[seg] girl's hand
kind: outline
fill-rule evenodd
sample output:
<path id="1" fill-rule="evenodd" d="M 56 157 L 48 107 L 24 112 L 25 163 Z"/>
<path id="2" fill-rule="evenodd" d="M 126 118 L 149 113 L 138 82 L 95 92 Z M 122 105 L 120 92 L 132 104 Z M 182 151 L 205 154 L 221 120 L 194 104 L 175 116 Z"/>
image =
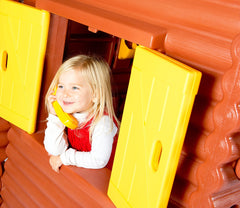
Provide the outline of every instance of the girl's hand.
<path id="1" fill-rule="evenodd" d="M 54 155 L 50 156 L 49 162 L 52 168 L 55 172 L 59 173 L 59 169 L 62 165 L 63 164 L 60 158 L 60 156 L 52 156 Z"/>
<path id="2" fill-rule="evenodd" d="M 53 107 L 52 103 L 55 101 L 56 101 L 56 96 L 52 94 L 50 94 L 48 98 L 48 100 L 49 112 L 54 115 L 56 115 L 56 113 Z"/>

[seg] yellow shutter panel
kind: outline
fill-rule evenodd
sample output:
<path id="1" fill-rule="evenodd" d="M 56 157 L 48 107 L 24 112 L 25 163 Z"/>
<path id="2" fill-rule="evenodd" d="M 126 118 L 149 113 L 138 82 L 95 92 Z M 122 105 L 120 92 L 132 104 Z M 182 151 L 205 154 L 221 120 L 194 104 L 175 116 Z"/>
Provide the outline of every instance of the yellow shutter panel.
<path id="1" fill-rule="evenodd" d="M 49 22 L 50 16 L 48 12 L 31 7 L 14 1 L 0 0 L 0 80 L 0 116 L 8 121 L 21 128 L 29 133 L 33 133 L 35 129 L 38 105 L 42 74 L 47 40 Z"/>
<path id="2" fill-rule="evenodd" d="M 197 93 L 201 77 L 201 73 L 156 51 L 141 47 L 137 47 L 133 64 L 123 115 L 115 157 L 114 163 L 109 185 L 108 194 L 114 203 L 119 208 L 131 207 L 144 208 L 167 207 L 168 202 L 174 179 L 182 147 L 195 97 Z"/>

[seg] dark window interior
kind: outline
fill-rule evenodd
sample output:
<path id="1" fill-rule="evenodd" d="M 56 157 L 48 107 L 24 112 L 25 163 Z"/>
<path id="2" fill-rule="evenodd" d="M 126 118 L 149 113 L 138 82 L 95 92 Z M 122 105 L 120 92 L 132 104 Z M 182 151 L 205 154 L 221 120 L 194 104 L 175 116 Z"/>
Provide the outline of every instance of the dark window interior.
<path id="1" fill-rule="evenodd" d="M 87 26 L 69 20 L 66 40 L 64 54 L 64 60 L 65 60 L 75 55 L 82 54 L 98 56 L 102 57 L 107 61 L 110 66 L 112 70 L 112 84 L 113 98 L 116 116 L 121 120 L 125 99 L 129 80 L 132 63 L 132 59 L 126 59 L 122 60 L 118 59 L 118 53 L 121 39 L 112 35 L 99 31 L 96 32 L 96 33 L 89 31 Z"/>

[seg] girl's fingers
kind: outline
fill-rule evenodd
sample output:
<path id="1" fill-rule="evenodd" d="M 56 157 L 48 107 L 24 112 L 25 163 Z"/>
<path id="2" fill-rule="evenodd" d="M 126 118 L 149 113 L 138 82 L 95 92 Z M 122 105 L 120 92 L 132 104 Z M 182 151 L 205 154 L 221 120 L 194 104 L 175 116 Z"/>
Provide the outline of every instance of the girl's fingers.
<path id="1" fill-rule="evenodd" d="M 50 156 L 49 162 L 52 168 L 55 172 L 59 173 L 59 168 L 61 167 L 62 163 L 62 162 L 59 156 Z"/>
<path id="2" fill-rule="evenodd" d="M 49 95 L 48 100 L 48 104 L 50 113 L 54 115 L 56 115 L 55 111 L 52 105 L 53 102 L 56 101 L 56 96 L 54 95 Z"/>
<path id="3" fill-rule="evenodd" d="M 48 101 L 51 103 L 56 100 L 56 96 L 55 95 L 51 95 L 48 97 Z"/>

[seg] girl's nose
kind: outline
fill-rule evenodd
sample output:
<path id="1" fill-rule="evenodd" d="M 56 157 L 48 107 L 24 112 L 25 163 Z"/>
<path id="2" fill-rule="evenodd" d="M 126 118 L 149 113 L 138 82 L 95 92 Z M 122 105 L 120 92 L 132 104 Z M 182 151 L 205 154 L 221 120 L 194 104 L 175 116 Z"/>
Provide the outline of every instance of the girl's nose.
<path id="1" fill-rule="evenodd" d="M 63 97 L 66 98 L 70 96 L 69 92 L 66 90 L 65 89 Z"/>

